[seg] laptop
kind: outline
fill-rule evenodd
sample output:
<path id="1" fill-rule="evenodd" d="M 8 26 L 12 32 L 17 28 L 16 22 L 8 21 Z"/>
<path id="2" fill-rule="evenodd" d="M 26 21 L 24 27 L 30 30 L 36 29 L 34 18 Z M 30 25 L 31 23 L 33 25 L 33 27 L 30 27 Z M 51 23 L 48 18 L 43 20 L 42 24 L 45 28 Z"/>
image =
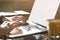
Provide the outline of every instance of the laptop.
<path id="1" fill-rule="evenodd" d="M 8 36 L 11 38 L 13 37 L 24 36 L 32 34 L 39 33 L 45 31 L 47 31 L 49 26 L 48 25 L 48 21 L 46 20 L 50 19 L 54 19 L 55 16 L 59 5 L 59 2 L 57 2 L 54 0 L 55 1 L 50 0 L 46 1 L 47 0 L 35 0 L 31 13 L 29 18 L 27 22 L 31 25 L 27 25 L 19 28 L 23 30 L 23 34 L 11 35 Z M 30 28 L 31 28 L 31 29 L 30 30 Z"/>

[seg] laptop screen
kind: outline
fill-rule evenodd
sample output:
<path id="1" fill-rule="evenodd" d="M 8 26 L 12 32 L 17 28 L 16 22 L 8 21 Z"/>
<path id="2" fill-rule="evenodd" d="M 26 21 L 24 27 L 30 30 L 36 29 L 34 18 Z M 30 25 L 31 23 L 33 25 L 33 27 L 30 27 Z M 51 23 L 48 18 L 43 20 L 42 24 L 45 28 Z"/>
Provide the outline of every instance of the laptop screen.
<path id="1" fill-rule="evenodd" d="M 59 2 L 56 0 L 57 1 L 53 0 L 35 0 L 35 2 L 32 9 L 29 19 L 29 21 L 33 21 L 37 23 L 41 24 L 47 27 L 48 27 L 48 21 L 46 20 L 50 19 L 54 19 L 55 16 L 59 5 Z"/>

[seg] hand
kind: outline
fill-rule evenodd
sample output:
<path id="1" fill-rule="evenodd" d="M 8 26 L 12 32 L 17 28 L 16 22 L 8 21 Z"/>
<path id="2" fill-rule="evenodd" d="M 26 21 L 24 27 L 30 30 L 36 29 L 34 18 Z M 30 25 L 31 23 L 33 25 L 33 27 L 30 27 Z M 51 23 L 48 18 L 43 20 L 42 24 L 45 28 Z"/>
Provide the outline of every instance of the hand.
<path id="1" fill-rule="evenodd" d="M 14 21 L 18 20 L 19 22 L 21 20 L 23 16 L 15 16 L 11 19 Z"/>
<path id="2" fill-rule="evenodd" d="M 20 26 L 20 21 L 19 23 L 18 21 L 14 23 L 10 25 L 11 24 L 8 24 L 9 28 L 14 28 Z"/>
<path id="3" fill-rule="evenodd" d="M 23 25 L 24 23 L 25 25 L 27 20 L 25 16 L 15 16 L 15 17 L 11 19 L 14 21 L 18 20 L 16 21 L 22 21 Z"/>

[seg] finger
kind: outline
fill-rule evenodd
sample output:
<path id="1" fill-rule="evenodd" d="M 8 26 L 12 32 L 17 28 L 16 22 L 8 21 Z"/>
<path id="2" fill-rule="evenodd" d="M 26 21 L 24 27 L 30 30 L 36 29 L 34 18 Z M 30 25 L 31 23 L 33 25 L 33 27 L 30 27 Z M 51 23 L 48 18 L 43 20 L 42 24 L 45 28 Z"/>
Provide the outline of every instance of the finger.
<path id="1" fill-rule="evenodd" d="M 11 25 L 15 26 L 19 26 L 20 24 L 20 22 L 16 22 Z"/>
<path id="2" fill-rule="evenodd" d="M 14 21 L 18 20 L 18 17 L 16 16 L 11 19 Z"/>

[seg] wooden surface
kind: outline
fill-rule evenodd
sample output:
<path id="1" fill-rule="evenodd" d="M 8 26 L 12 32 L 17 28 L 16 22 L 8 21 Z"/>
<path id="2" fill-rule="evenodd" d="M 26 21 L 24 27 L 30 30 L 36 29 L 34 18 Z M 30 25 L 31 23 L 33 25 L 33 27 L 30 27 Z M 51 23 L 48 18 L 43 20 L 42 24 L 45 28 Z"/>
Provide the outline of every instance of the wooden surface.
<path id="1" fill-rule="evenodd" d="M 9 1 L 13 2 L 12 1 L 14 2 L 25 1 L 23 2 L 28 1 L 30 0 L 0 0 L 0 2 L 4 2 L 2 1 L 7 2 L 11 2 Z"/>
<path id="2" fill-rule="evenodd" d="M 11 11 L 22 10 L 26 11 L 31 12 L 32 7 L 34 3 L 34 0 L 0 0 L 0 11 Z"/>

